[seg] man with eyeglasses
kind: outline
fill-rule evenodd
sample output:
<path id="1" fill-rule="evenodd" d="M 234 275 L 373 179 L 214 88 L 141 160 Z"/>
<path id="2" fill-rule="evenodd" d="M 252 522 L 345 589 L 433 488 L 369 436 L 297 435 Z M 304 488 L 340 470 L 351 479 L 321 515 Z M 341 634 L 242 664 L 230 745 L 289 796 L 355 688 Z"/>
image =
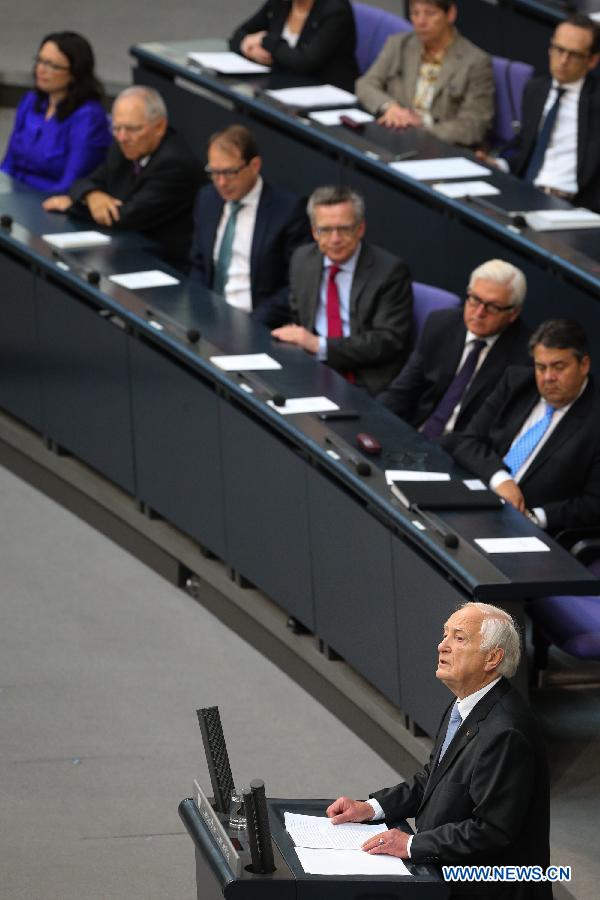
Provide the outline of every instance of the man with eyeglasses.
<path id="1" fill-rule="evenodd" d="M 600 213 L 600 77 L 595 70 L 600 60 L 600 28 L 591 18 L 580 13 L 572 15 L 556 28 L 549 46 L 549 60 L 550 76 L 534 76 L 526 85 L 523 97 L 520 132 L 503 153 L 505 160 L 499 160 L 500 168 L 509 167 L 513 173 L 549 194 Z"/>
<path id="2" fill-rule="evenodd" d="M 278 340 L 296 345 L 374 394 L 382 390 L 397 373 L 408 353 L 412 318 L 412 293 L 409 270 L 404 262 L 391 254 L 364 241 L 365 227 L 365 211 L 363 198 L 348 187 L 319 187 L 311 196 L 307 207 L 315 243 L 298 249 L 292 259 L 290 269 L 290 302 L 293 322 L 275 330 L 273 334 Z"/>
<path id="3" fill-rule="evenodd" d="M 526 292 L 526 281 L 523 272 L 509 263 L 498 259 L 485 262 L 471 273 L 464 308 L 435 310 L 428 316 L 416 346 L 404 368 L 379 399 L 387 407 L 433 440 L 462 431 L 497 383 L 507 365 L 528 363 L 527 345 L 529 333 L 520 317 Z"/>
<path id="4" fill-rule="evenodd" d="M 262 162 L 254 135 L 243 125 L 233 125 L 210 137 L 208 147 L 208 164 L 205 170 L 212 183 L 199 190 L 194 209 L 194 233 L 191 253 L 192 277 L 222 296 L 229 305 L 247 312 L 268 327 L 274 327 L 289 320 L 288 287 L 288 272 L 291 255 L 296 248 L 311 238 L 301 196 L 272 186 L 261 177 Z"/>
<path id="5" fill-rule="evenodd" d="M 166 107 L 160 95 L 152 88 L 136 86 L 125 89 L 115 100 L 112 112 L 112 132 L 115 140 L 109 149 L 106 160 L 87 177 L 75 181 L 68 194 L 53 196 L 43 203 L 46 209 L 65 212 L 86 219 L 111 230 L 136 230 L 158 243 L 160 255 L 169 263 L 182 271 L 189 269 L 188 257 L 192 230 L 192 214 L 193 198 L 203 178 L 200 166 L 190 150 L 168 125 Z"/>
<path id="6" fill-rule="evenodd" d="M 542 528 L 553 534 L 566 529 L 597 525 L 600 520 L 600 398 L 590 372 L 591 364 L 587 336 L 579 323 L 571 320 L 550 320 L 539 326 L 530 339 L 530 349 L 535 369 L 517 366 L 508 368 L 496 387 L 451 450 L 456 460 L 483 480 L 502 497 Z"/>

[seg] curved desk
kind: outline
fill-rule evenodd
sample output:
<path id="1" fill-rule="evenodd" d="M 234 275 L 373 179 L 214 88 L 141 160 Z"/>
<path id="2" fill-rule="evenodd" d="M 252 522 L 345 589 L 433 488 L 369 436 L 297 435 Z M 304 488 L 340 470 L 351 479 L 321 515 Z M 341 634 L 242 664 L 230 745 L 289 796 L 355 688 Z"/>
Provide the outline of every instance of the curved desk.
<path id="1" fill-rule="evenodd" d="M 393 499 L 383 473 L 410 454 L 432 470 L 453 468 L 444 453 L 327 367 L 293 347 L 275 343 L 266 328 L 185 279 L 176 286 L 131 292 L 107 280 L 110 273 L 160 268 L 147 243 L 133 235 L 116 237 L 105 247 L 64 253 L 59 261 L 40 234 L 70 228 L 65 217 L 42 213 L 36 193 L 18 189 L 0 196 L 0 211 L 14 218 L 11 229 L 0 229 L 0 266 L 5 295 L 0 308 L 0 407 L 38 432 L 52 446 L 64 448 L 181 530 L 257 587 L 333 649 L 427 733 L 434 734 L 448 693 L 432 676 L 441 624 L 459 603 L 470 597 L 506 605 L 522 619 L 521 604 L 526 598 L 555 593 L 597 593 L 599 583 L 567 553 L 543 535 L 552 552 L 487 557 L 474 543 L 475 538 L 541 534 L 513 508 L 475 513 L 447 513 L 440 520 L 460 538 L 456 549 L 447 548 L 442 536 Z M 360 422 L 323 423 L 314 415 L 283 416 L 265 401 L 278 392 L 289 398 L 322 394 L 360 413 Z M 209 358 L 218 353 L 267 352 L 282 364 L 281 370 L 241 375 L 221 371 Z M 362 429 L 378 437 L 385 451 L 366 477 L 358 474 L 355 461 L 367 461 L 354 446 L 354 436 Z M 101 276 L 97 286 L 86 280 L 91 269 Z M 201 332 L 198 342 L 189 341 L 190 329 Z"/>

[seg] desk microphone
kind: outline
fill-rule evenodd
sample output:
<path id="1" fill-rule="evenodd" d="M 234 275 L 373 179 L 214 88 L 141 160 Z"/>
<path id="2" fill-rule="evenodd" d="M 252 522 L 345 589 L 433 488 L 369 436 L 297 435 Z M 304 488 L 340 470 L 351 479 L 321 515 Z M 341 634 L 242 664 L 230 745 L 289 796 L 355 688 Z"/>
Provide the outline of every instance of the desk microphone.
<path id="1" fill-rule="evenodd" d="M 325 438 L 326 443 L 330 444 L 334 451 L 344 460 L 355 467 L 357 474 L 366 477 L 370 476 L 372 471 L 371 466 L 365 461 L 360 459 L 337 443 L 328 434 Z"/>
<path id="2" fill-rule="evenodd" d="M 459 539 L 456 533 L 446 528 L 439 519 L 435 516 L 427 514 L 421 509 L 419 505 L 413 503 L 410 508 L 418 514 L 431 529 L 443 538 L 444 545 L 450 549 L 456 549 L 459 545 Z"/>
<path id="3" fill-rule="evenodd" d="M 275 871 L 274 861 L 264 782 L 260 779 L 255 779 L 250 784 L 250 788 L 242 790 L 247 827 L 248 841 L 250 849 L 252 862 L 251 870 L 257 874 L 267 874 Z"/>
<path id="4" fill-rule="evenodd" d="M 186 337 L 190 343 L 194 344 L 198 342 L 201 336 L 201 332 L 195 328 L 189 328 L 186 333 Z"/>
<path id="5" fill-rule="evenodd" d="M 94 269 L 87 270 L 82 266 L 75 263 L 69 260 L 54 247 L 51 251 L 54 258 L 59 262 L 66 266 L 76 274 L 85 279 L 89 284 L 96 285 L 100 283 L 101 277 L 100 273 Z"/>
<path id="6" fill-rule="evenodd" d="M 0 226 L 9 231 L 13 223 L 13 217 L 8 214 L 2 214 L 0 217 Z"/>
<path id="7" fill-rule="evenodd" d="M 258 379 L 248 373 L 238 372 L 236 376 L 251 386 L 255 394 L 260 398 L 266 401 L 271 401 L 277 407 L 282 407 L 286 405 L 286 398 L 281 392 L 272 392 Z"/>

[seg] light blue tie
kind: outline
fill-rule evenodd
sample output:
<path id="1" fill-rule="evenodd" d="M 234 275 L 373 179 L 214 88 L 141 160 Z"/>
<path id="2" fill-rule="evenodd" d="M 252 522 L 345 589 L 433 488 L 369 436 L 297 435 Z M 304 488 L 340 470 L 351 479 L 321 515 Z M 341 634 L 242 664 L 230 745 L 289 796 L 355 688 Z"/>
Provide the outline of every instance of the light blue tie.
<path id="1" fill-rule="evenodd" d="M 233 244 L 235 233 L 237 216 L 243 205 L 240 201 L 230 201 L 230 214 L 225 227 L 216 263 L 212 288 L 215 293 L 222 295 L 224 294 L 227 281 L 229 268 L 231 263 Z"/>
<path id="2" fill-rule="evenodd" d="M 515 475 L 530 456 L 548 429 L 550 425 L 555 408 L 546 403 L 546 410 L 543 417 L 535 423 L 517 440 L 513 443 L 508 452 L 502 460 L 513 476 Z"/>
<path id="3" fill-rule="evenodd" d="M 458 706 L 458 701 L 456 701 L 452 709 L 445 738 L 443 743 L 438 761 L 438 765 L 440 763 L 451 741 L 462 723 L 462 718 Z"/>

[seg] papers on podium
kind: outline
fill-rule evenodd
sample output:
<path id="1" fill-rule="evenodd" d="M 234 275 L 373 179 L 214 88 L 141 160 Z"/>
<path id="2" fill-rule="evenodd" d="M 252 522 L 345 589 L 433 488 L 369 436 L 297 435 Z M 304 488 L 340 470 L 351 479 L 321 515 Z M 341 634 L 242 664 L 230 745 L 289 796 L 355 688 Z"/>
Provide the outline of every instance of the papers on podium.
<path id="1" fill-rule="evenodd" d="M 390 167 L 398 172 L 418 180 L 431 181 L 450 179 L 481 177 L 490 176 L 492 173 L 490 169 L 480 164 L 463 157 L 450 157 L 448 158 L 422 159 L 409 161 L 390 162 Z"/>
<path id="2" fill-rule="evenodd" d="M 192 63 L 204 69 L 215 71 L 221 74 L 239 75 L 246 74 L 261 74 L 270 72 L 270 67 L 256 63 L 238 54 L 228 51 L 221 52 L 192 52 L 188 53 L 188 60 Z"/>
<path id="3" fill-rule="evenodd" d="M 109 280 L 118 285 L 131 290 L 176 285 L 180 283 L 178 279 L 160 270 L 147 270 L 137 272 L 118 274 L 109 276 Z"/>
<path id="4" fill-rule="evenodd" d="M 334 826 L 329 818 L 303 815 L 285 812 L 284 817 L 286 829 L 294 841 L 296 852 L 305 872 L 309 874 L 332 875 L 411 875 L 401 859 L 387 855 L 370 855 L 360 849 L 364 842 L 375 835 L 388 830 L 384 822 L 373 824 L 357 824 L 351 823 Z"/>
<path id="5" fill-rule="evenodd" d="M 271 90 L 264 92 L 269 96 L 287 106 L 314 109 L 331 107 L 352 106 L 357 103 L 357 98 L 354 94 L 329 84 L 314 86 L 309 86 Z"/>
<path id="6" fill-rule="evenodd" d="M 453 199 L 467 197 L 490 196 L 500 194 L 500 190 L 489 183 L 484 181 L 476 180 L 475 181 L 443 182 L 437 182 L 432 185 L 433 188 L 447 197 Z"/>
<path id="7" fill-rule="evenodd" d="M 61 249 L 74 249 L 94 246 L 98 246 L 110 243 L 111 237 L 96 231 L 78 231 L 74 232 L 47 234 L 42 235 L 43 240 L 55 247 Z"/>
<path id="8" fill-rule="evenodd" d="M 357 108 L 345 108 L 339 109 L 317 111 L 309 113 L 309 119 L 325 126 L 336 126 L 341 124 L 341 116 L 345 116 L 351 119 L 357 124 L 364 124 L 374 121 L 374 116 Z"/>
<path id="9" fill-rule="evenodd" d="M 573 230 L 588 228 L 600 228 L 600 215 L 584 208 L 573 208 L 564 210 L 537 210 L 522 213 L 529 227 L 536 231 Z"/>
<path id="10" fill-rule="evenodd" d="M 293 398 L 287 399 L 284 406 L 277 406 L 272 401 L 268 401 L 269 406 L 282 415 L 288 415 L 306 413 L 314 413 L 338 410 L 339 406 L 325 396 L 316 396 L 315 397 Z"/>

